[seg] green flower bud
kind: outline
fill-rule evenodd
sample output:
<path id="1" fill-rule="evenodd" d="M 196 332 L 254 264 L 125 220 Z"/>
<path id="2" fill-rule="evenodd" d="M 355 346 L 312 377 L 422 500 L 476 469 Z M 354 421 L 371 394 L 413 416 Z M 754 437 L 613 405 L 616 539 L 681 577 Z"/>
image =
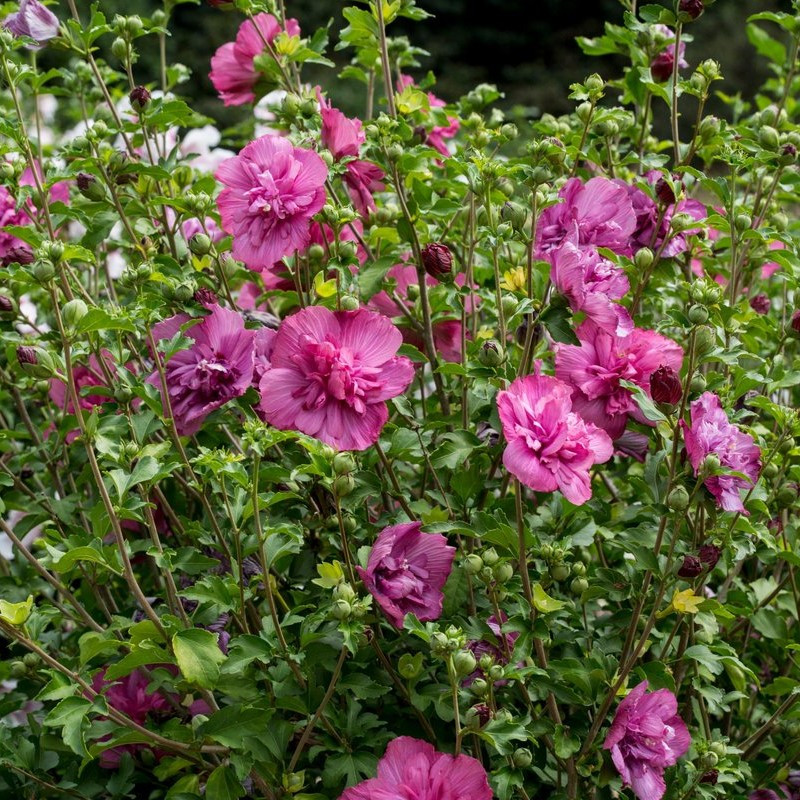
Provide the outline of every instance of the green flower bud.
<path id="1" fill-rule="evenodd" d="M 336 453 L 332 460 L 332 468 L 335 474 L 340 475 L 353 472 L 357 467 L 356 462 L 352 454 L 345 451 Z"/>
<path id="2" fill-rule="evenodd" d="M 708 477 L 717 473 L 720 468 L 721 464 L 719 456 L 712 452 L 711 454 L 707 455 L 701 464 L 700 473 L 702 477 Z"/>
<path id="3" fill-rule="evenodd" d="M 526 748 L 517 748 L 512 755 L 512 760 L 515 767 L 523 769 L 529 767 L 531 764 L 533 759 L 531 751 Z"/>
<path id="4" fill-rule="evenodd" d="M 590 95 L 595 95 L 599 96 L 603 91 L 605 86 L 605 82 L 599 74 L 595 73 L 586 78 L 584 84 Z"/>
<path id="5" fill-rule="evenodd" d="M 480 571 L 480 576 L 483 581 L 488 584 L 492 583 L 494 580 L 494 573 L 491 567 L 486 566 Z"/>
<path id="6" fill-rule="evenodd" d="M 720 758 L 724 758 L 727 754 L 727 747 L 725 743 L 720 741 L 716 741 L 709 743 L 709 751 L 714 753 Z"/>
<path id="7" fill-rule="evenodd" d="M 448 638 L 444 633 L 437 631 L 431 636 L 430 643 L 431 651 L 433 654 L 441 657 L 447 654 L 449 651 L 450 642 Z"/>
<path id="8" fill-rule="evenodd" d="M 501 365 L 505 359 L 505 352 L 500 343 L 495 340 L 486 340 L 482 345 L 478 353 L 478 360 L 483 366 L 490 367 L 496 367 Z"/>
<path id="9" fill-rule="evenodd" d="M 491 547 L 483 552 L 483 560 L 486 565 L 491 567 L 498 563 L 499 559 L 499 556 L 495 548 Z"/>
<path id="10" fill-rule="evenodd" d="M 682 512 L 686 510 L 689 504 L 689 494 L 685 487 L 680 485 L 673 488 L 670 492 L 667 498 L 666 503 L 669 509 L 678 512 Z"/>
<path id="11" fill-rule="evenodd" d="M 500 664 L 495 664 L 490 667 L 487 673 L 489 679 L 494 682 L 504 679 L 504 669 Z"/>
<path id="12" fill-rule="evenodd" d="M 758 140 L 760 145 L 766 149 L 772 150 L 776 150 L 780 143 L 780 137 L 778 132 L 775 128 L 768 125 L 763 125 L 758 132 Z"/>
<path id="13" fill-rule="evenodd" d="M 585 124 L 586 124 L 591 117 L 593 112 L 593 104 L 587 101 L 585 101 L 577 106 L 575 113 L 578 119 Z"/>
<path id="14" fill-rule="evenodd" d="M 779 466 L 773 461 L 771 461 L 764 466 L 762 473 L 766 478 L 770 479 L 775 478 L 778 474 L 780 470 Z"/>
<path id="15" fill-rule="evenodd" d="M 207 255 L 212 250 L 212 242 L 209 236 L 204 233 L 195 233 L 190 239 L 188 244 L 191 252 L 196 255 L 201 256 Z"/>
<path id="16" fill-rule="evenodd" d="M 348 475 L 338 475 L 333 481 L 332 487 L 334 495 L 339 498 L 345 497 L 351 494 L 355 488 L 355 481 L 352 475 L 346 474 Z"/>
<path id="17" fill-rule="evenodd" d="M 45 284 L 52 280 L 55 274 L 55 266 L 49 261 L 40 260 L 33 265 L 32 274 L 36 281 L 41 284 Z"/>
<path id="18" fill-rule="evenodd" d="M 478 555 L 473 553 L 466 556 L 463 563 L 465 571 L 470 575 L 478 575 L 484 566 L 483 559 Z"/>
<path id="19" fill-rule="evenodd" d="M 519 302 L 514 294 L 505 294 L 502 296 L 501 303 L 503 312 L 505 318 L 509 318 L 515 313 L 517 308 L 518 308 Z"/>
<path id="20" fill-rule="evenodd" d="M 689 214 L 685 212 L 680 212 L 673 215 L 670 222 L 671 228 L 675 231 L 682 231 L 687 230 L 696 226 L 696 220 Z"/>
<path id="21" fill-rule="evenodd" d="M 518 129 L 516 125 L 512 123 L 507 123 L 501 126 L 500 132 L 503 137 L 508 140 L 512 140 L 517 138 L 518 134 Z"/>
<path id="22" fill-rule="evenodd" d="M 741 232 L 748 230 L 752 225 L 752 219 L 747 213 L 741 213 L 736 215 L 734 221 L 735 229 Z"/>
<path id="23" fill-rule="evenodd" d="M 420 292 L 419 285 L 415 283 L 408 285 L 406 292 L 408 299 L 414 302 L 419 298 Z"/>
<path id="24" fill-rule="evenodd" d="M 693 376 L 693 377 L 689 387 L 691 392 L 695 394 L 699 394 L 705 391 L 707 384 L 706 378 L 702 374 L 698 373 Z"/>
<path id="25" fill-rule="evenodd" d="M 463 650 L 453 654 L 453 667 L 457 676 L 462 677 L 467 675 L 474 671 L 477 666 L 477 662 L 473 653 L 467 650 Z"/>
<path id="26" fill-rule="evenodd" d="M 573 594 L 580 596 L 589 588 L 589 583 L 587 579 L 583 577 L 575 577 L 572 581 L 570 585 L 570 589 Z"/>
<path id="27" fill-rule="evenodd" d="M 295 794 L 301 792 L 305 784 L 305 775 L 303 771 L 286 774 L 284 775 L 282 780 L 283 786 L 287 794 Z"/>
<path id="28" fill-rule="evenodd" d="M 648 269 L 652 264 L 654 260 L 654 253 L 648 248 L 641 248 L 634 256 L 634 263 L 639 270 L 644 271 Z"/>
<path id="29" fill-rule="evenodd" d="M 587 568 L 585 563 L 579 561 L 572 565 L 572 573 L 577 576 L 584 577 L 587 573 Z"/>
<path id="30" fill-rule="evenodd" d="M 489 686 L 486 680 L 482 678 L 478 678 L 474 680 L 470 687 L 471 691 L 479 698 L 485 696 L 488 691 Z"/>
<path id="31" fill-rule="evenodd" d="M 789 485 L 785 485 L 777 492 L 776 499 L 777 502 L 780 507 L 786 508 L 794 504 L 797 500 L 798 494 L 796 489 Z"/>
<path id="32" fill-rule="evenodd" d="M 195 289 L 193 285 L 188 283 L 181 283 L 174 287 L 172 294 L 175 301 L 182 303 L 188 302 L 193 297 Z M 137 268 L 137 279 L 142 280 L 149 278 L 151 271 L 148 266 L 146 275 L 138 273 L 144 263 Z"/>
<path id="33" fill-rule="evenodd" d="M 128 45 L 124 38 L 118 37 L 112 42 L 111 49 L 112 54 L 120 61 L 125 61 L 128 55 Z"/>
<path id="34" fill-rule="evenodd" d="M 154 26 L 161 27 L 165 27 L 167 20 L 167 16 L 162 9 L 156 9 L 151 16 L 151 20 Z"/>
<path id="35" fill-rule="evenodd" d="M 340 305 L 342 310 L 347 311 L 354 311 L 359 309 L 360 305 L 359 299 L 352 295 L 343 295 L 340 300 Z"/>
<path id="36" fill-rule="evenodd" d="M 28 670 L 25 664 L 21 661 L 17 660 L 18 661 L 12 661 L 10 665 L 10 674 L 12 678 L 18 679 L 26 677 Z"/>
<path id="37" fill-rule="evenodd" d="M 694 346 L 696 355 L 704 355 L 710 352 L 716 346 L 716 335 L 714 330 L 710 326 L 702 325 L 695 329 L 695 339 Z"/>
<path id="38" fill-rule="evenodd" d="M 344 600 L 335 600 L 331 607 L 330 614 L 333 619 L 342 621 L 347 619 L 351 616 L 352 610 L 351 604 Z"/>
<path id="39" fill-rule="evenodd" d="M 553 580 L 559 582 L 564 581 L 570 576 L 570 566 L 564 563 L 550 565 L 549 574 Z"/>
<path id="40" fill-rule="evenodd" d="M 694 325 L 700 325 L 706 323 L 709 317 L 709 312 L 704 306 L 698 305 L 694 305 L 689 310 L 687 315 L 690 322 Z"/>
<path id="41" fill-rule="evenodd" d="M 63 307 L 61 312 L 64 323 L 68 328 L 74 328 L 88 312 L 87 304 L 79 298 L 76 298 L 67 302 Z"/>
<path id="42" fill-rule="evenodd" d="M 528 214 L 526 209 L 521 205 L 512 201 L 507 201 L 503 206 L 501 210 L 501 218 L 506 222 L 510 224 L 514 230 L 518 231 L 522 230 L 527 220 Z"/>
<path id="43" fill-rule="evenodd" d="M 337 584 L 333 589 L 332 594 L 333 600 L 343 600 L 348 603 L 351 603 L 356 600 L 356 593 L 349 583 L 344 582 Z"/>
<path id="44" fill-rule="evenodd" d="M 386 148 L 386 152 L 387 156 L 390 161 L 395 162 L 399 160 L 403 156 L 404 150 L 402 145 L 396 143 L 391 145 Z"/>
<path id="45" fill-rule="evenodd" d="M 121 404 L 128 404 L 133 398 L 133 393 L 130 387 L 122 385 L 114 391 L 114 397 L 117 402 Z"/>
<path id="46" fill-rule="evenodd" d="M 64 252 L 64 246 L 63 242 L 56 240 L 45 240 L 42 243 L 37 252 L 37 258 L 44 260 L 48 260 L 54 262 L 60 261 Z"/>
<path id="47" fill-rule="evenodd" d="M 507 562 L 497 564 L 493 569 L 494 577 L 497 583 L 502 584 L 510 580 L 514 574 L 514 570 L 511 564 Z"/>
<path id="48" fill-rule="evenodd" d="M 719 760 L 717 754 L 711 751 L 708 751 L 701 756 L 699 760 L 701 767 L 705 769 L 709 769 L 715 767 Z"/>
<path id="49" fill-rule="evenodd" d="M 14 179 L 15 175 L 15 170 L 14 165 L 10 162 L 6 161 L 2 161 L 0 164 L 0 179 L 6 182 Z"/>
<path id="50" fill-rule="evenodd" d="M 707 116 L 701 122 L 698 131 L 701 138 L 704 142 L 713 138 L 719 134 L 720 130 L 720 120 L 715 116 Z"/>

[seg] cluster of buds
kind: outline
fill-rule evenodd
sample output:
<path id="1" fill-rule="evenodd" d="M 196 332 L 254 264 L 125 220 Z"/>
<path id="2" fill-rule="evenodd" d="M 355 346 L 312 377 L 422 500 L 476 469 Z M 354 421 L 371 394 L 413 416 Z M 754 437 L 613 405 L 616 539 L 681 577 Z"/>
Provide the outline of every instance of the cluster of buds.
<path id="1" fill-rule="evenodd" d="M 444 631 L 437 631 L 431 636 L 430 645 L 432 654 L 443 659 L 447 659 L 452 655 L 463 649 L 466 643 L 466 637 L 463 631 L 456 627 L 451 625 Z"/>
<path id="2" fill-rule="evenodd" d="M 358 466 L 351 452 L 339 452 L 334 455 L 331 462 L 331 466 L 334 477 L 332 483 L 332 491 L 337 498 L 342 498 L 352 493 L 355 488 L 355 480 L 352 474 Z"/>
<path id="3" fill-rule="evenodd" d="M 706 570 L 710 571 L 715 567 L 719 560 L 722 552 L 720 548 L 713 544 L 708 544 L 699 548 L 696 555 L 687 554 L 676 574 L 680 577 L 687 579 L 692 579 L 700 575 Z"/>
<path id="4" fill-rule="evenodd" d="M 337 621 L 344 621 L 352 619 L 362 619 L 370 609 L 372 600 L 371 595 L 360 599 L 350 584 L 345 581 L 335 586 L 332 593 L 333 601 L 330 611 L 330 616 Z"/>

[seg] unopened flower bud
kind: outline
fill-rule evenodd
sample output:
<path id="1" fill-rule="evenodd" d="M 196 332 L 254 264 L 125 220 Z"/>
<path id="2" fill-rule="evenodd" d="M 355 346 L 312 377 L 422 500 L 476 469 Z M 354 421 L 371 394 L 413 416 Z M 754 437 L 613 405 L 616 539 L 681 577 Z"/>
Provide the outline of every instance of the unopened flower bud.
<path id="1" fill-rule="evenodd" d="M 332 594 L 333 600 L 343 600 L 351 604 L 356 598 L 356 594 L 350 583 L 340 583 L 334 587 Z"/>
<path id="2" fill-rule="evenodd" d="M 766 149 L 775 150 L 778 148 L 780 141 L 780 137 L 778 132 L 774 127 L 767 125 L 763 125 L 758 132 L 758 136 L 759 144 Z"/>
<path id="3" fill-rule="evenodd" d="M 511 201 L 506 201 L 501 209 L 501 218 L 506 222 L 510 224 L 514 230 L 518 231 L 523 228 L 527 220 L 527 211 L 521 204 Z"/>
<path id="4" fill-rule="evenodd" d="M 218 300 L 217 296 L 214 291 L 205 287 L 203 287 L 196 290 L 193 296 L 194 301 L 200 305 L 207 306 L 217 304 Z"/>
<path id="5" fill-rule="evenodd" d="M 75 298 L 66 303 L 63 307 L 61 313 L 65 326 L 73 329 L 88 312 L 88 306 L 81 298 Z"/>
<path id="6" fill-rule="evenodd" d="M 207 255 L 211 250 L 212 246 L 212 242 L 209 236 L 204 233 L 197 233 L 190 237 L 188 244 L 191 252 L 196 255 L 201 256 Z"/>
<path id="7" fill-rule="evenodd" d="M 499 560 L 499 556 L 495 548 L 491 547 L 483 552 L 483 560 L 485 564 L 491 567 L 495 565 Z"/>
<path id="8" fill-rule="evenodd" d="M 673 215 L 670 222 L 671 228 L 675 231 L 684 231 L 694 227 L 696 224 L 696 220 L 688 213 L 684 212 L 680 212 Z"/>
<path id="9" fill-rule="evenodd" d="M 151 99 L 151 95 L 148 89 L 144 86 L 139 85 L 132 89 L 129 94 L 129 99 L 133 109 L 139 112 L 143 111 L 147 106 Z"/>
<path id="10" fill-rule="evenodd" d="M 508 140 L 512 140 L 517 138 L 518 133 L 518 129 L 516 125 L 512 123 L 507 123 L 501 126 L 500 132 L 503 137 Z"/>
<path id="11" fill-rule="evenodd" d="M 15 263 L 22 265 L 32 264 L 34 260 L 34 255 L 27 245 L 18 245 L 8 249 L 2 259 L 2 266 L 8 266 Z"/>
<path id="12" fill-rule="evenodd" d="M 710 352 L 714 347 L 716 343 L 716 335 L 714 331 L 710 326 L 705 325 L 701 325 L 695 329 L 695 336 L 694 347 L 696 355 L 704 355 Z"/>
<path id="13" fill-rule="evenodd" d="M 4 295 L 0 295 L 0 313 L 6 314 L 15 311 L 15 305 L 14 301 L 10 298 Z"/>
<path id="14" fill-rule="evenodd" d="M 665 205 L 671 205 L 675 203 L 676 197 L 674 190 L 670 182 L 662 177 L 657 180 L 655 187 L 655 192 L 656 196 L 661 203 Z"/>
<path id="15" fill-rule="evenodd" d="M 749 229 L 752 225 L 752 218 L 747 213 L 741 213 L 736 215 L 734 222 L 735 228 L 739 231 L 745 231 Z"/>
<path id="16" fill-rule="evenodd" d="M 765 315 L 769 313 L 771 305 L 769 297 L 765 294 L 761 293 L 751 298 L 750 303 L 751 308 L 757 313 L 761 315 Z"/>
<path id="17" fill-rule="evenodd" d="M 58 240 L 44 240 L 41 244 L 37 251 L 37 257 L 43 260 L 48 260 L 54 262 L 60 261 L 64 253 L 64 243 Z"/>
<path id="18" fill-rule="evenodd" d="M 443 656 L 449 652 L 449 639 L 443 632 L 435 632 L 431 637 L 430 641 L 431 651 L 434 655 Z"/>
<path id="19" fill-rule="evenodd" d="M 687 579 L 693 579 L 702 573 L 704 569 L 703 565 L 699 558 L 691 555 L 686 555 L 677 573 L 679 577 Z"/>
<path id="20" fill-rule="evenodd" d="M 482 345 L 478 353 L 478 360 L 483 366 L 490 367 L 496 367 L 501 365 L 505 359 L 505 353 L 500 343 L 495 340 L 486 340 Z"/>
<path id="21" fill-rule="evenodd" d="M 720 128 L 720 121 L 718 117 L 712 115 L 704 118 L 700 124 L 699 129 L 699 133 L 702 140 L 706 141 L 711 139 L 715 136 L 719 134 Z"/>
<path id="22" fill-rule="evenodd" d="M 488 678 L 494 682 L 504 679 L 504 669 L 500 664 L 495 664 L 491 666 L 487 673 Z"/>
<path id="23" fill-rule="evenodd" d="M 103 186 L 94 175 L 82 172 L 77 175 L 76 184 L 80 193 L 89 200 L 99 201 L 105 198 L 105 190 Z"/>
<path id="24" fill-rule="evenodd" d="M 722 552 L 720 548 L 712 544 L 708 544 L 700 547 L 698 551 L 698 558 L 706 565 L 708 569 L 713 569 L 719 561 Z"/>
<path id="25" fill-rule="evenodd" d="M 586 78 L 584 85 L 589 93 L 595 95 L 599 95 L 603 90 L 605 86 L 605 82 L 599 74 L 595 73 Z"/>
<path id="26" fill-rule="evenodd" d="M 680 0 L 679 7 L 679 13 L 691 20 L 695 20 L 702 14 L 704 9 L 703 0 Z"/>
<path id="27" fill-rule="evenodd" d="M 657 403 L 676 404 L 679 402 L 682 396 L 682 386 L 680 378 L 677 372 L 672 368 L 663 364 L 651 374 L 650 381 L 650 390 L 652 399 Z"/>
<path id="28" fill-rule="evenodd" d="M 349 618 L 352 613 L 352 607 L 348 602 L 340 598 L 333 603 L 330 610 L 330 614 L 333 618 L 341 621 Z"/>
<path id="29" fill-rule="evenodd" d="M 491 709 L 485 704 L 481 703 L 470 707 L 464 716 L 464 726 L 468 729 L 474 731 L 480 730 L 483 726 L 487 724 L 491 718 Z"/>
<path id="30" fill-rule="evenodd" d="M 478 697 L 483 697 L 488 691 L 489 686 L 486 680 L 482 678 L 478 678 L 473 681 L 470 687 L 471 691 Z"/>
<path id="31" fill-rule="evenodd" d="M 552 580 L 559 582 L 567 580 L 570 574 L 570 568 L 568 564 L 562 563 L 557 563 L 550 566 L 549 570 L 549 574 Z"/>
<path id="32" fill-rule="evenodd" d="M 352 475 L 346 474 L 348 475 L 340 475 L 335 478 L 333 482 L 332 487 L 335 496 L 339 498 L 345 497 L 352 493 L 355 488 L 355 481 Z"/>
<path id="33" fill-rule="evenodd" d="M 456 675 L 462 677 L 469 674 L 475 670 L 477 666 L 477 662 L 473 653 L 468 650 L 463 650 L 453 654 L 453 667 Z"/>
<path id="34" fill-rule="evenodd" d="M 718 769 L 712 769 L 704 772 L 699 779 L 700 784 L 716 785 L 718 781 L 719 773 Z"/>
<path id="35" fill-rule="evenodd" d="M 634 256 L 634 262 L 637 268 L 642 271 L 647 270 L 652 265 L 654 258 L 653 252 L 648 248 L 640 248 Z"/>
<path id="36" fill-rule="evenodd" d="M 356 468 L 356 463 L 354 458 L 351 453 L 346 451 L 336 453 L 332 460 L 332 468 L 335 474 L 339 475 L 352 473 Z"/>
<path id="37" fill-rule="evenodd" d="M 666 505 L 672 510 L 679 512 L 685 511 L 689 504 L 689 496 L 688 492 L 684 487 L 679 485 L 673 488 L 667 497 Z"/>
<path id="38" fill-rule="evenodd" d="M 340 305 L 342 310 L 347 311 L 355 311 L 359 309 L 360 305 L 359 299 L 352 295 L 343 295 L 340 300 Z"/>
<path id="39" fill-rule="evenodd" d="M 721 464 L 719 456 L 714 453 L 709 453 L 705 458 L 701 464 L 701 468 L 700 472 L 703 477 L 707 477 L 712 476 L 717 473 L 720 468 Z"/>
<path id="40" fill-rule="evenodd" d="M 308 255 L 310 260 L 314 262 L 321 262 L 325 255 L 325 250 L 322 245 L 318 244 L 312 244 L 308 249 Z"/>
<path id="41" fill-rule="evenodd" d="M 17 348 L 16 355 L 21 368 L 28 374 L 38 378 L 49 378 L 55 371 L 55 364 L 52 358 L 48 352 L 42 348 L 29 346 L 21 346 Z"/>
<path id="42" fill-rule="evenodd" d="M 32 269 L 32 274 L 36 281 L 42 284 L 48 283 L 55 276 L 55 268 L 51 261 L 39 260 L 34 265 Z"/>
<path id="43" fill-rule="evenodd" d="M 118 60 L 123 61 L 127 58 L 128 52 L 128 43 L 121 37 L 117 37 L 112 43 L 111 48 L 111 52 Z"/>
<path id="44" fill-rule="evenodd" d="M 483 569 L 484 565 L 483 559 L 478 555 L 473 553 L 466 556 L 463 563 L 466 572 L 471 575 L 477 575 Z"/>
<path id="45" fill-rule="evenodd" d="M 571 592 L 577 596 L 581 596 L 589 587 L 588 580 L 584 577 L 575 577 L 570 584 L 570 588 Z"/>
<path id="46" fill-rule="evenodd" d="M 445 244 L 437 242 L 427 244 L 422 250 L 421 255 L 424 268 L 428 275 L 441 281 L 448 282 L 453 279 L 453 260 L 451 252 Z"/>
<path id="47" fill-rule="evenodd" d="M 714 752 L 709 750 L 700 757 L 700 765 L 704 768 L 712 768 L 716 766 L 718 762 L 718 756 Z"/>
<path id="48" fill-rule="evenodd" d="M 515 295 L 511 294 L 504 294 L 501 299 L 501 304 L 504 315 L 507 318 L 511 317 L 516 311 L 519 305 L 519 302 Z"/>
<path id="49" fill-rule="evenodd" d="M 512 760 L 515 767 L 524 769 L 531 765 L 533 758 L 531 751 L 526 748 L 517 748 L 512 755 Z"/>
<path id="50" fill-rule="evenodd" d="M 700 372 L 694 375 L 690 384 L 690 393 L 699 394 L 706 390 L 707 383 L 706 378 Z"/>
<path id="51" fill-rule="evenodd" d="M 690 322 L 694 325 L 701 325 L 708 321 L 709 314 L 708 310 L 702 305 L 694 305 L 689 310 L 687 315 Z"/>
<path id="52" fill-rule="evenodd" d="M 500 563 L 495 566 L 493 570 L 494 578 L 498 584 L 503 584 L 510 580 L 514 574 L 514 570 L 511 564 L 507 562 L 503 563 Z"/>

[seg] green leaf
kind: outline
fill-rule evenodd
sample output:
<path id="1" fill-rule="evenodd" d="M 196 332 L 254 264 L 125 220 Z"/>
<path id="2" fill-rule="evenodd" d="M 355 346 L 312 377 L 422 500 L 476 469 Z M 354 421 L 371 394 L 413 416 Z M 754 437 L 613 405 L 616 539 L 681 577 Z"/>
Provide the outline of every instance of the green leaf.
<path id="1" fill-rule="evenodd" d="M 92 705 L 91 701 L 83 697 L 72 696 L 66 698 L 57 704 L 45 718 L 44 723 L 49 726 L 62 728 L 62 740 L 74 752 L 82 756 L 88 755 L 84 739 L 85 731 L 88 726 L 87 714 Z"/>
<path id="2" fill-rule="evenodd" d="M 33 607 L 33 595 L 29 595 L 27 599 L 23 602 L 17 603 L 11 603 L 5 600 L 0 599 L 0 617 L 3 621 L 15 626 L 22 626 L 28 619 Z"/>
<path id="3" fill-rule="evenodd" d="M 237 778 L 232 768 L 224 765 L 216 768 L 210 775 L 206 784 L 205 793 L 206 800 L 237 800 L 245 795 L 245 791 L 241 783 Z"/>
<path id="4" fill-rule="evenodd" d="M 272 715 L 271 711 L 257 708 L 248 708 L 238 703 L 224 708 L 214 714 L 198 729 L 198 733 L 211 738 L 223 745 L 233 748 L 242 747 L 244 738 L 251 735 L 256 736 L 263 734 L 268 725 Z"/>
<path id="5" fill-rule="evenodd" d="M 467 430 L 458 430 L 444 435 L 445 442 L 436 449 L 431 455 L 431 462 L 435 469 L 443 468 L 454 469 L 463 466 L 473 450 L 481 444 L 477 436 Z"/>
<path id="6" fill-rule="evenodd" d="M 552 339 L 556 342 L 575 345 L 580 345 L 580 342 L 570 324 L 571 316 L 568 306 L 552 303 L 543 311 L 538 320 L 544 325 Z"/>
<path id="7" fill-rule="evenodd" d="M 179 631 L 172 638 L 173 650 L 181 673 L 187 681 L 201 688 L 210 689 L 214 688 L 219 677 L 220 666 L 226 657 L 218 647 L 218 634 L 198 628 Z"/>
<path id="8" fill-rule="evenodd" d="M 561 609 L 566 605 L 564 602 L 551 597 L 547 594 L 539 583 L 535 583 L 532 588 L 533 600 L 533 604 L 537 611 L 541 613 L 549 613 L 557 611 Z"/>

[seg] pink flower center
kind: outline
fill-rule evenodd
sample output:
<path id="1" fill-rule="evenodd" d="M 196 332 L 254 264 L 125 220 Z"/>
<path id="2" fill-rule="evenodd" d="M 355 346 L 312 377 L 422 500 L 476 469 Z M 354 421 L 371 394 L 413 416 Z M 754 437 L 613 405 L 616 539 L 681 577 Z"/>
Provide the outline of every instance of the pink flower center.
<path id="1" fill-rule="evenodd" d="M 354 411 L 364 415 L 371 394 L 380 389 L 380 383 L 376 379 L 378 370 L 355 364 L 352 352 L 347 347 L 340 347 L 332 341 L 316 342 L 306 335 L 303 339 L 301 352 L 292 358 L 305 373 L 308 384 L 293 391 L 293 397 L 301 399 L 305 410 L 319 410 L 330 400 L 334 400 L 345 403 Z"/>

